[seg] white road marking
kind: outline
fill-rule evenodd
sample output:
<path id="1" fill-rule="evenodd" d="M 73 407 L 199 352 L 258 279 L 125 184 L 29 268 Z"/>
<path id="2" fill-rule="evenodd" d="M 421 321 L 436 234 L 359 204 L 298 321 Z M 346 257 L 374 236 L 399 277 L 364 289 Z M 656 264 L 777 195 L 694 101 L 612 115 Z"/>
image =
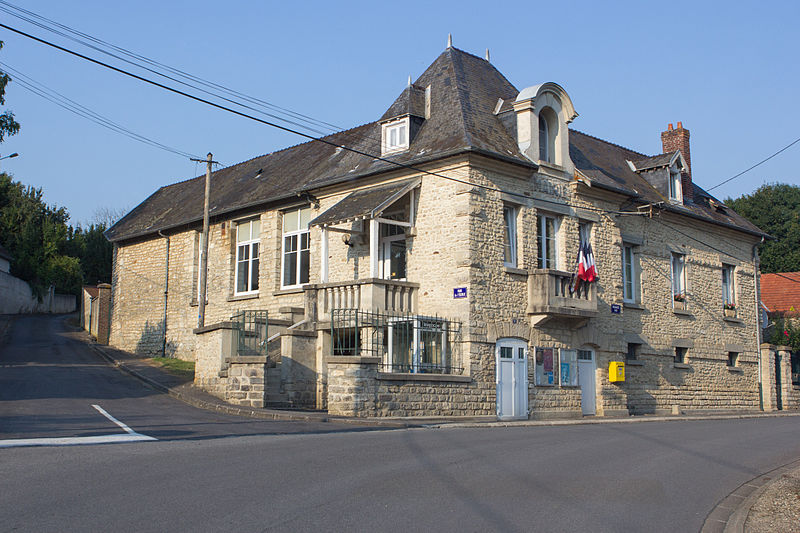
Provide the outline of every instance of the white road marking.
<path id="1" fill-rule="evenodd" d="M 131 435 L 136 435 L 136 433 L 128 426 L 118 420 L 111 415 L 101 407 L 98 405 L 94 404 L 91 406 L 98 411 L 108 419 L 123 429 L 127 433 Z"/>
<path id="2" fill-rule="evenodd" d="M 148 441 L 156 441 L 156 438 L 141 434 L 136 432 L 126 425 L 115 418 L 98 405 L 91 405 L 101 414 L 124 430 L 126 434 L 116 434 L 81 437 L 63 437 L 20 439 L 12 439 L 0 440 L 0 448 L 43 446 L 63 446 L 97 444 L 109 444 Z"/>

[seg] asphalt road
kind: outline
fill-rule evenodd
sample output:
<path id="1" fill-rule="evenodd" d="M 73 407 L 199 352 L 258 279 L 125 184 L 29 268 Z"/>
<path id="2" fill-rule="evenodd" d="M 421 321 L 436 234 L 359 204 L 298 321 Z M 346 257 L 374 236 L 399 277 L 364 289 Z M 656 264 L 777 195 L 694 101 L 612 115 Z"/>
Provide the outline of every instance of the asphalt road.
<path id="1" fill-rule="evenodd" d="M 133 431 L 159 440 L 118 444 L 0 448 L 0 531 L 346 531 L 698 531 L 711 508 L 740 484 L 800 456 L 800 421 L 799 417 L 543 427 L 362 431 L 342 425 L 253 420 L 200 411 L 150 390 L 101 362 L 66 331 L 57 318 L 27 317 L 17 321 L 5 347 L 0 348 L 0 442 L 26 438 L 83 437 L 126 433 L 91 405 L 98 405 Z"/>

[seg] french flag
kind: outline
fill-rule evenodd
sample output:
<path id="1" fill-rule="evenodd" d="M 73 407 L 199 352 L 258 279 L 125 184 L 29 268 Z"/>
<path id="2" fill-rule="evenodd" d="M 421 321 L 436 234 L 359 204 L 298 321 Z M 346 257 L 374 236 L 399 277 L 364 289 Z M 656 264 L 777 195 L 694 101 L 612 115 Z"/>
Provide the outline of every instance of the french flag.
<path id="1" fill-rule="evenodd" d="M 588 241 L 584 242 L 579 251 L 578 260 L 578 271 L 577 276 L 581 281 L 590 283 L 595 281 L 597 278 L 594 258 L 591 246 Z"/>

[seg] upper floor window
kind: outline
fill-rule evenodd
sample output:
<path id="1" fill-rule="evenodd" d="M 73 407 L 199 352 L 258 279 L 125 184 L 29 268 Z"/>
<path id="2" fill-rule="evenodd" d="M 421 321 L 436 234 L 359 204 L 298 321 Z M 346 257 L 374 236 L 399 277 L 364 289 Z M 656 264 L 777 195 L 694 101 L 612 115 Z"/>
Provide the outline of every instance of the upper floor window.
<path id="1" fill-rule="evenodd" d="M 259 287 L 259 254 L 260 232 L 260 218 L 239 222 L 236 226 L 236 258 L 235 281 L 235 294 L 241 294 L 257 292 Z"/>
<path id="2" fill-rule="evenodd" d="M 383 149 L 383 154 L 406 150 L 409 146 L 409 118 L 398 120 L 382 125 Z"/>
<path id="3" fill-rule="evenodd" d="M 626 302 L 636 302 L 638 294 L 637 273 L 637 267 L 634 246 L 629 244 L 623 244 L 623 251 L 622 260 L 623 266 L 622 270 L 623 278 L 623 300 Z"/>
<path id="4" fill-rule="evenodd" d="M 546 120 L 541 113 L 539 116 L 539 158 L 540 160 L 549 162 L 548 137 L 549 139 L 548 130 L 548 125 Z"/>
<path id="5" fill-rule="evenodd" d="M 676 169 L 670 169 L 669 192 L 669 199 L 676 202 L 683 202 L 682 194 L 681 173 Z"/>
<path id="6" fill-rule="evenodd" d="M 560 219 L 552 216 L 542 215 L 537 215 L 537 230 L 538 234 L 537 243 L 537 267 L 544 269 L 554 269 L 558 267 L 558 263 L 557 236 L 560 224 Z"/>
<path id="7" fill-rule="evenodd" d="M 289 287 L 298 286 L 309 282 L 310 258 L 310 239 L 309 224 L 311 217 L 311 208 L 305 207 L 284 212 L 283 217 L 282 287 Z"/>
<path id="8" fill-rule="evenodd" d="M 539 160 L 550 163 L 556 163 L 555 156 L 555 143 L 558 132 L 558 127 L 557 116 L 551 108 L 548 107 L 541 109 L 538 116 L 539 122 Z"/>
<path id="9" fill-rule="evenodd" d="M 517 210 L 515 207 L 507 205 L 503 207 L 504 227 L 504 266 L 517 267 L 517 230 L 516 226 Z"/>
<path id="10" fill-rule="evenodd" d="M 736 302 L 735 297 L 734 274 L 734 266 L 723 264 L 722 269 L 722 298 L 724 307 L 728 309 L 735 309 Z"/>
<path id="11" fill-rule="evenodd" d="M 686 280 L 685 255 L 673 252 L 671 262 L 672 291 L 674 306 L 678 308 L 682 308 L 685 306 L 686 294 Z"/>

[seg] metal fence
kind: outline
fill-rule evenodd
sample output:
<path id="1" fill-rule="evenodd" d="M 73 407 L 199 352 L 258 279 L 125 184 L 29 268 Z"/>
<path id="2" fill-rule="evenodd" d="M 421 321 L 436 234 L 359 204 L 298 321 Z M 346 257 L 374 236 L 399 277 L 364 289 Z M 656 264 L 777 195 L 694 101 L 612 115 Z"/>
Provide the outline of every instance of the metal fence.
<path id="1" fill-rule="evenodd" d="M 235 352 L 237 356 L 256 356 L 267 355 L 268 323 L 268 311 L 247 310 L 249 311 L 240 311 L 233 315 L 231 319 L 234 326 L 234 333 L 233 340 Z"/>
<path id="2" fill-rule="evenodd" d="M 331 314 L 331 355 L 336 356 L 371 356 L 380 358 L 382 370 L 388 372 L 448 374 L 462 374 L 464 369 L 453 364 L 460 362 L 461 336 L 461 323 L 437 316 L 392 313 L 354 309 L 332 309 Z"/>

